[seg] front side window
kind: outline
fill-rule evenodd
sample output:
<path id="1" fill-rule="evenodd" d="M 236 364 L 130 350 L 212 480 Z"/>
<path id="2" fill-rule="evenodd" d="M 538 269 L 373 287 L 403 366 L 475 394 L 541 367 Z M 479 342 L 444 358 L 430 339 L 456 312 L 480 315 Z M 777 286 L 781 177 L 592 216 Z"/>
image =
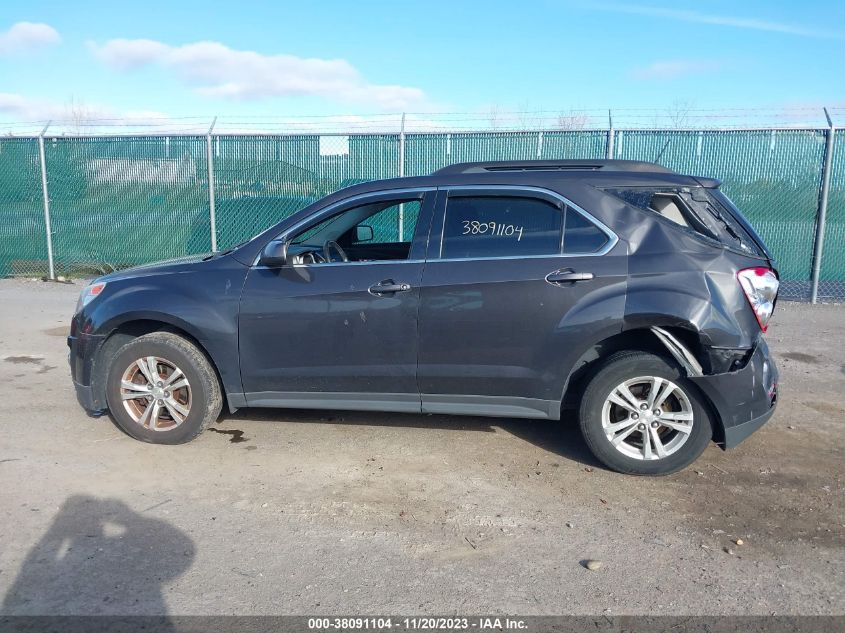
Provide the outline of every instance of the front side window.
<path id="1" fill-rule="evenodd" d="M 444 224 L 441 258 L 515 257 L 537 255 L 558 255 L 561 250 L 561 235 L 564 215 L 561 208 L 547 201 L 532 197 L 502 196 L 453 196 L 448 199 Z"/>
<path id="2" fill-rule="evenodd" d="M 407 199 L 383 200 L 354 206 L 328 218 L 296 234 L 290 241 L 290 250 L 294 263 L 311 264 L 344 261 L 384 261 L 408 259 L 419 215 L 421 201 L 417 197 Z"/>

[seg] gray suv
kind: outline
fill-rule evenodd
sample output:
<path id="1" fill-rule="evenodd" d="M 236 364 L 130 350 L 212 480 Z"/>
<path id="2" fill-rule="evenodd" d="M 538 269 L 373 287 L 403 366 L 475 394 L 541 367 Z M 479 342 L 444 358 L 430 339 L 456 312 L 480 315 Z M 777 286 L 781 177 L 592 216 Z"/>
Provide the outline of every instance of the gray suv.
<path id="1" fill-rule="evenodd" d="M 772 417 L 777 397 L 777 373 L 763 336 L 777 299 L 778 275 L 764 243 L 713 179 L 680 175 L 655 164 L 625 161 L 529 161 L 457 164 L 425 176 L 370 182 L 339 190 L 231 250 L 122 271 L 96 279 L 82 292 L 69 339 L 72 373 L 80 403 L 91 412 L 107 411 L 127 434 L 147 442 L 173 444 L 189 441 L 218 418 L 222 407 L 288 407 L 577 420 L 590 449 L 607 467 L 630 474 L 665 474 L 684 468 L 697 458 L 712 439 L 726 449 L 737 444 Z"/>

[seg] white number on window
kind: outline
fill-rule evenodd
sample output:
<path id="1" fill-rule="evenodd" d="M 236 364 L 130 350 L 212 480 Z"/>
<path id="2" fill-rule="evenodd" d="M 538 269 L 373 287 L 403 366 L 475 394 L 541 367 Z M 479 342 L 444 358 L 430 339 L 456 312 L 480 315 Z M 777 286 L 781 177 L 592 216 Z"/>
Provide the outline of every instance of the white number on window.
<path id="1" fill-rule="evenodd" d="M 504 236 L 509 237 L 516 236 L 517 241 L 521 241 L 523 233 L 524 227 L 511 224 L 506 224 L 498 223 L 494 221 L 484 222 L 466 220 L 462 221 L 464 230 L 462 235 L 485 235 L 493 237 L 498 236 Z"/>

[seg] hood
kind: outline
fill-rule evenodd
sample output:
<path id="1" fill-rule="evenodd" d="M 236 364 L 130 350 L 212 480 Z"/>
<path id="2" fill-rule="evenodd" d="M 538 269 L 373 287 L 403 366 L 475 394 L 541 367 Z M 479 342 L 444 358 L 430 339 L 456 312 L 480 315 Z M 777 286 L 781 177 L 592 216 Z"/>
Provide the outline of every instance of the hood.
<path id="1" fill-rule="evenodd" d="M 208 252 L 150 263 L 108 274 L 96 280 L 105 282 L 136 278 L 162 274 L 173 274 L 193 271 L 209 262 L 217 260 L 222 256 Z"/>

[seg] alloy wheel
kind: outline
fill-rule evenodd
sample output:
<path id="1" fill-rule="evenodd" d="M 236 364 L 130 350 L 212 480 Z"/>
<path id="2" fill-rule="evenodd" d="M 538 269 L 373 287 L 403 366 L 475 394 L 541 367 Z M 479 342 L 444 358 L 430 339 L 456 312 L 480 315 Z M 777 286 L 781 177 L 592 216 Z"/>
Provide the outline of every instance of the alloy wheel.
<path id="1" fill-rule="evenodd" d="M 656 376 L 643 376 L 624 381 L 613 389 L 605 400 L 602 411 L 602 428 L 607 439 L 616 450 L 628 457 L 641 460 L 659 460 L 676 453 L 689 439 L 693 428 L 694 418 L 691 402 L 686 393 L 675 382 Z"/>
<path id="2" fill-rule="evenodd" d="M 170 361 L 161 357 L 149 356 L 138 359 L 128 366 L 121 376 L 120 393 L 124 408 L 135 422 L 147 429 L 154 431 L 169 431 L 183 423 L 189 414 L 191 406 L 191 387 L 187 378 L 180 368 Z"/>

